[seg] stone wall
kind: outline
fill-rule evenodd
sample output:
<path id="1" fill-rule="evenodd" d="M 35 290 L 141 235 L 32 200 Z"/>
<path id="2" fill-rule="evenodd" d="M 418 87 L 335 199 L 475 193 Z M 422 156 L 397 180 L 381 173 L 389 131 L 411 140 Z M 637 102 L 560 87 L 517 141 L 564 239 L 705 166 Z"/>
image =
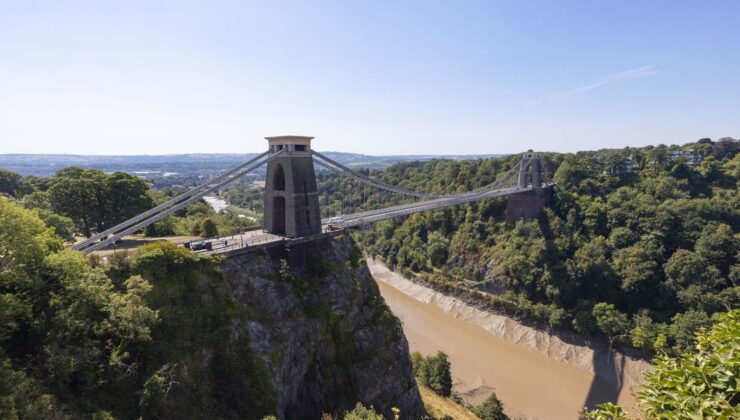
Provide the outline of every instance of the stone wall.
<path id="1" fill-rule="evenodd" d="M 505 213 L 506 222 L 513 222 L 520 218 L 527 219 L 531 219 L 535 218 L 549 205 L 552 193 L 552 188 L 546 188 L 542 189 L 534 189 L 530 191 L 509 196 Z"/>

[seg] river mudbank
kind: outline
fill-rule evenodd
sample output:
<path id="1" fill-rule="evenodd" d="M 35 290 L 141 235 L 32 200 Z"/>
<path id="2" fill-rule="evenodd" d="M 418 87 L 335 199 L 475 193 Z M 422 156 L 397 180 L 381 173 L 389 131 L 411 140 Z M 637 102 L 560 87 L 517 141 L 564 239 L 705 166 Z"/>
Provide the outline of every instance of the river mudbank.
<path id="1" fill-rule="evenodd" d="M 614 400 L 634 412 L 635 403 L 634 394 L 642 383 L 643 373 L 651 367 L 647 361 L 614 351 L 610 352 L 607 344 L 599 342 L 594 343 L 569 333 L 555 334 L 526 325 L 509 317 L 481 309 L 457 297 L 449 296 L 392 271 L 379 260 L 368 258 L 367 263 L 388 304 L 404 324 L 404 330 L 412 350 L 427 353 L 443 350 L 450 356 L 456 391 L 467 403 L 477 404 L 494 390 L 507 405 L 509 414 L 531 418 L 576 418 L 580 408 Z"/>

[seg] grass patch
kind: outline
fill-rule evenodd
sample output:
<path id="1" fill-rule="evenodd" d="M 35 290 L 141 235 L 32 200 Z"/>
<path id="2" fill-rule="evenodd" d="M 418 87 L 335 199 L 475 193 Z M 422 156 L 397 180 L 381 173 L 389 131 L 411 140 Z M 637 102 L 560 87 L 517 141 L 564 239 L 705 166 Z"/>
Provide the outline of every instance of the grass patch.
<path id="1" fill-rule="evenodd" d="M 450 417 L 456 420 L 477 420 L 480 419 L 463 406 L 457 403 L 451 399 L 442 397 L 438 395 L 429 388 L 419 384 L 419 389 L 425 409 L 429 415 L 436 419 L 442 419 L 446 417 Z"/>

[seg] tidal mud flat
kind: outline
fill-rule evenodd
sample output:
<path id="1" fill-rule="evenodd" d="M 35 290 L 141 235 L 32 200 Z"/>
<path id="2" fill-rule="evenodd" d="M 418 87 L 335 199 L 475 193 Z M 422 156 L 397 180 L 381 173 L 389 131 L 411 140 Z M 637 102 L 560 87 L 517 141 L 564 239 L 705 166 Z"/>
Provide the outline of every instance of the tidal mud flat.
<path id="1" fill-rule="evenodd" d="M 556 335 L 524 324 L 506 316 L 479 309 L 458 298 L 446 295 L 389 269 L 381 260 L 367 258 L 367 264 L 386 301 L 397 316 L 402 320 L 411 351 L 426 353 L 444 351 L 450 357 L 455 390 L 468 404 L 478 404 L 493 391 L 504 401 L 508 414 L 519 417 L 546 419 L 573 419 L 584 406 L 592 407 L 604 401 L 616 401 L 633 413 L 636 406 L 634 395 L 641 385 L 644 372 L 651 368 L 647 361 L 610 350 L 604 343 L 591 343 L 573 334 Z"/>

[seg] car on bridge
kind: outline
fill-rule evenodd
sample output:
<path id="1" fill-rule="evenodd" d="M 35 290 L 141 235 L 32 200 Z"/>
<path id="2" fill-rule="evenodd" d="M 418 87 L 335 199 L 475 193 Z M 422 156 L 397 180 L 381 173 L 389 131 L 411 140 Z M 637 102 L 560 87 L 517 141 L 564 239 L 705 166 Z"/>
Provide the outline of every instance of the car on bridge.
<path id="1" fill-rule="evenodd" d="M 329 226 L 334 227 L 341 227 L 344 225 L 345 221 L 343 216 L 342 215 L 338 215 L 329 219 Z"/>
<path id="2" fill-rule="evenodd" d="M 210 242 L 198 241 L 200 242 L 184 242 L 183 245 L 184 247 L 189 249 L 192 251 L 206 250 L 211 251 L 212 249 L 212 243 Z"/>

